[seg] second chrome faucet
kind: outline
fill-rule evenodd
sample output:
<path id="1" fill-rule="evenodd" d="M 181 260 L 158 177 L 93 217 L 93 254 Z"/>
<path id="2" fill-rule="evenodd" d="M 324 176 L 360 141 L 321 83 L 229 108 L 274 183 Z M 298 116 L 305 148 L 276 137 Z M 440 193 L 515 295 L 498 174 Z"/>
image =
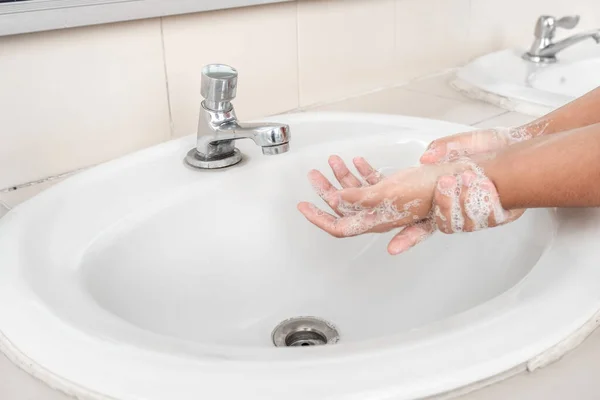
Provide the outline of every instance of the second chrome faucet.
<path id="1" fill-rule="evenodd" d="M 555 43 L 554 39 L 557 28 L 574 29 L 578 24 L 581 17 L 577 16 L 568 16 L 558 19 L 551 16 L 542 16 L 538 18 L 535 29 L 535 39 L 530 50 L 523 55 L 523 59 L 536 63 L 553 63 L 557 61 L 556 54 L 565 49 L 584 40 L 593 39 L 600 44 L 600 29 L 573 35 Z"/>
<path id="2" fill-rule="evenodd" d="M 274 123 L 242 123 L 237 120 L 234 108 L 231 102 L 236 96 L 238 73 L 233 67 L 222 64 L 212 64 L 205 66 L 202 70 L 201 85 L 201 94 L 204 99 L 201 104 L 196 147 L 190 150 L 185 159 L 186 163 L 194 168 L 207 169 L 214 169 L 232 166 L 242 161 L 242 154 L 235 146 L 235 141 L 244 138 L 251 139 L 261 148 L 264 155 L 276 155 L 289 151 L 290 131 L 289 125 Z"/>

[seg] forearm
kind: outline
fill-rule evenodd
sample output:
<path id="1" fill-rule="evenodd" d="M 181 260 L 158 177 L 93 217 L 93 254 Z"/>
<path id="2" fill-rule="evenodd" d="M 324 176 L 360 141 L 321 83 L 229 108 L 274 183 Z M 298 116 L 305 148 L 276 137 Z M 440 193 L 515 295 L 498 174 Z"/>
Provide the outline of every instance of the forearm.
<path id="1" fill-rule="evenodd" d="M 494 183 L 499 192 L 501 203 L 505 209 L 548 207 L 585 207 L 600 206 L 600 124 L 593 125 L 548 136 L 539 137 L 511 146 L 493 158 L 480 162 L 486 174 Z"/>
<path id="2" fill-rule="evenodd" d="M 524 130 L 533 136 L 546 135 L 575 129 L 595 124 L 600 123 L 600 87 L 592 91 L 560 108 L 521 127 Z"/>

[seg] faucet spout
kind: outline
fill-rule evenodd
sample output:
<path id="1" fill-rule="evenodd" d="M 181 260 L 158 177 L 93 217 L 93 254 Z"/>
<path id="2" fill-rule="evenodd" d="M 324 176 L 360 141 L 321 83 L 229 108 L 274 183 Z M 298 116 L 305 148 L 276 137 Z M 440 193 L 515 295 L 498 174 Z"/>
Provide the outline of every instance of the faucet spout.
<path id="1" fill-rule="evenodd" d="M 254 143 L 262 148 L 263 155 L 277 155 L 289 151 L 290 129 L 288 125 L 276 123 L 243 123 L 238 121 L 234 108 L 230 101 L 234 99 L 237 85 L 237 71 L 226 65 L 209 65 L 203 69 L 202 84 L 202 94 L 205 99 L 201 105 L 196 147 L 188 152 L 185 160 L 188 165 L 196 168 L 209 169 L 222 168 L 238 164 L 242 159 L 242 154 L 235 146 L 236 141 L 240 139 L 252 139 Z"/>
<path id="2" fill-rule="evenodd" d="M 560 41 L 555 42 L 554 39 L 557 28 L 573 29 L 579 24 L 580 16 L 566 16 L 559 19 L 551 16 L 542 16 L 538 18 L 535 30 L 535 39 L 529 51 L 523 54 L 523 59 L 535 63 L 555 63 L 557 60 L 556 55 L 560 52 L 578 43 L 591 38 L 600 44 L 600 29 L 573 35 Z"/>
<path id="3" fill-rule="evenodd" d="M 289 140 L 289 126 L 282 124 L 266 123 L 262 124 L 256 123 L 251 124 L 247 123 L 242 124 L 235 121 L 230 123 L 224 124 L 218 128 L 217 136 L 219 141 L 226 140 L 234 140 L 244 138 L 248 138 L 254 141 L 256 145 L 264 148 L 288 144 Z"/>
<path id="4" fill-rule="evenodd" d="M 231 136 L 234 140 L 237 138 L 248 138 L 254 141 L 255 144 L 261 147 L 264 155 L 277 155 L 289 151 L 289 126 L 284 124 L 270 123 L 258 124 L 260 123 L 248 123 L 242 124 L 238 122 L 222 127 L 220 131 L 226 136 Z"/>
<path id="5" fill-rule="evenodd" d="M 576 34 L 557 42 L 548 45 L 538 50 L 537 55 L 541 57 L 556 57 L 556 54 L 578 43 L 589 39 L 593 39 L 596 43 L 600 44 L 600 30 L 595 31 Z"/>

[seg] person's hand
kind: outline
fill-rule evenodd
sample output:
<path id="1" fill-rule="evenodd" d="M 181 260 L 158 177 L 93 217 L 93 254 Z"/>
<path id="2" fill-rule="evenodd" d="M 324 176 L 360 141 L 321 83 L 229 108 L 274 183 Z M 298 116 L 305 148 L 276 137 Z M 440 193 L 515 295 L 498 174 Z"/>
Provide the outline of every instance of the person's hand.
<path id="1" fill-rule="evenodd" d="M 512 144 L 524 141 L 543 134 L 548 125 L 546 121 L 540 121 L 517 127 L 506 128 L 502 127 L 470 131 L 449 136 L 432 141 L 421 157 L 421 163 L 427 164 L 452 161 L 464 156 L 471 156 L 479 154 L 494 152 L 501 150 Z"/>
<path id="2" fill-rule="evenodd" d="M 308 176 L 316 191 L 335 211 L 337 217 L 326 213 L 309 203 L 299 203 L 299 209 L 309 221 L 336 237 L 347 237 L 369 232 L 385 232 L 398 227 L 405 228 L 390 241 L 388 251 L 392 254 L 400 254 L 426 239 L 438 229 L 444 233 L 469 232 L 505 224 L 514 221 L 522 215 L 524 210 L 507 211 L 502 208 L 497 190 L 491 181 L 484 176 L 475 174 L 468 166 L 451 166 L 434 170 L 433 164 L 447 164 L 468 156 L 475 157 L 480 154 L 498 151 L 512 143 L 505 132 L 495 129 L 463 133 L 435 140 L 421 157 L 421 164 L 431 164 L 427 171 L 415 168 L 399 172 L 393 176 L 399 185 L 395 189 L 398 195 L 405 186 L 410 186 L 411 179 L 426 180 L 420 182 L 422 188 L 432 184 L 433 196 L 423 192 L 419 194 L 414 191 L 410 201 L 398 202 L 398 196 L 386 197 L 383 193 L 394 192 L 392 179 L 386 179 L 362 158 L 354 158 L 354 164 L 363 181 L 351 173 L 341 158 L 333 155 L 328 161 L 343 190 L 338 190 L 318 171 L 311 171 Z M 422 207 L 424 198 L 426 204 L 432 204 L 426 214 L 427 207 Z M 364 191 L 367 186 L 377 186 L 369 191 Z M 441 173 L 434 182 L 436 173 Z"/>
<path id="3" fill-rule="evenodd" d="M 502 225 L 512 222 L 519 218 L 526 211 L 521 209 L 506 211 L 502 208 L 499 196 L 496 188 L 492 181 L 485 177 L 474 179 L 472 171 L 467 171 L 457 176 L 448 175 L 440 177 L 434 193 L 433 215 L 428 219 L 407 227 L 397 235 L 396 240 L 400 253 L 405 251 L 415 246 L 431 235 L 437 229 L 444 233 L 449 234 L 460 232 L 470 232 Z M 421 157 L 420 161 L 424 164 L 432 164 L 456 161 L 463 157 L 470 157 L 500 151 L 504 148 L 524 137 L 524 130 L 520 128 L 509 129 L 501 128 L 461 133 L 436 140 L 431 143 Z M 488 215 L 487 220 L 481 213 L 481 204 L 470 204 L 471 199 L 476 199 L 476 203 L 487 202 L 492 213 Z"/>
<path id="4" fill-rule="evenodd" d="M 494 152 L 498 151 L 510 145 L 511 141 L 508 131 L 510 129 L 500 128 L 478 130 L 461 133 L 437 139 L 430 143 L 426 150 L 421 156 L 420 161 L 423 164 L 431 164 L 454 161 L 462 157 Z"/>
<path id="5" fill-rule="evenodd" d="M 309 180 L 320 197 L 332 208 L 336 215 L 324 212 L 311 203 L 302 202 L 297 207 L 309 221 L 323 230 L 338 238 L 349 237 L 372 232 L 381 233 L 405 226 L 420 223 L 426 225 L 433 222 L 429 217 L 431 210 L 435 185 L 439 176 L 457 173 L 470 168 L 467 164 L 451 163 L 436 165 L 425 165 L 400 171 L 388 177 L 384 177 L 375 170 L 362 158 L 354 158 L 354 164 L 364 182 L 351 173 L 341 158 L 337 156 L 331 156 L 329 162 L 335 176 L 342 188 L 338 189 L 329 182 L 321 172 L 314 170 L 309 172 Z M 388 245 L 388 251 L 392 254 L 398 254 L 403 247 L 403 242 L 399 243 L 395 236 Z"/>

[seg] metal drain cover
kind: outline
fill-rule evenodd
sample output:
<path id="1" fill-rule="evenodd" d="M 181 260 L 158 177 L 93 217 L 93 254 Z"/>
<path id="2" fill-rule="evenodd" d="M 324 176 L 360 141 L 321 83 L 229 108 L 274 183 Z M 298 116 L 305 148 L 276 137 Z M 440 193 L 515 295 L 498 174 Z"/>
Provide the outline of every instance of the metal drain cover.
<path id="1" fill-rule="evenodd" d="M 331 344 L 337 343 L 339 339 L 339 334 L 337 328 L 332 324 L 324 320 L 314 317 L 296 317 L 282 321 L 273 331 L 272 336 L 273 343 L 277 347 L 288 347 L 311 346 Z"/>

